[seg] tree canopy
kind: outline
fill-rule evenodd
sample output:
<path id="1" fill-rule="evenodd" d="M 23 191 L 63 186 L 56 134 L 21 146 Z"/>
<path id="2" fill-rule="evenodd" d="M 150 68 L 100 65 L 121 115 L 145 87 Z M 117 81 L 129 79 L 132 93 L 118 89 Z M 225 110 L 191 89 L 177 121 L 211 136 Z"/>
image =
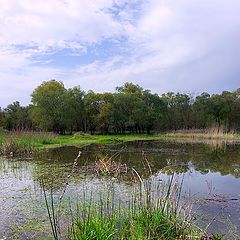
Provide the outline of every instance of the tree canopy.
<path id="1" fill-rule="evenodd" d="M 17 101 L 10 104 L 4 109 L 0 109 L 0 126 L 9 130 L 26 129 L 52 131 L 62 134 L 66 132 L 81 131 L 93 133 L 97 132 L 105 134 L 114 133 L 149 133 L 152 131 L 163 131 L 183 129 L 202 129 L 214 127 L 223 129 L 227 132 L 240 129 L 240 88 L 232 92 L 225 91 L 220 94 L 215 94 L 211 95 L 205 92 L 195 97 L 189 94 L 169 92 L 161 95 L 154 94 L 133 83 L 126 83 L 122 86 L 116 87 L 116 92 L 112 93 L 96 93 L 92 91 L 84 92 L 79 86 L 66 89 L 63 83 L 55 80 L 52 80 L 44 82 L 33 91 L 30 105 L 25 107 L 21 106 Z"/>

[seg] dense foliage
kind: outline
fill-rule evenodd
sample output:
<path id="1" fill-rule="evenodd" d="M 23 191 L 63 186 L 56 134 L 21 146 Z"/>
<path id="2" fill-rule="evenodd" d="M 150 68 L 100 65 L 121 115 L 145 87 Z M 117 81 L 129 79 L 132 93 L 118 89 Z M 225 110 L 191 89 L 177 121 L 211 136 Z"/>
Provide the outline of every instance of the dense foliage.
<path id="1" fill-rule="evenodd" d="M 19 102 L 15 102 L 9 105 L 3 110 L 0 109 L 0 127 L 10 130 L 46 130 L 64 134 L 66 132 L 81 131 L 94 133 L 98 132 L 106 134 L 111 133 L 149 133 L 154 130 L 159 131 L 185 129 L 204 129 L 214 127 L 218 129 L 223 129 L 227 132 L 240 129 L 240 89 L 233 92 L 224 91 L 220 94 L 213 94 L 203 93 L 197 97 L 187 94 L 169 92 L 160 96 L 156 94 L 152 94 L 149 90 L 145 90 L 139 86 L 132 83 L 125 83 L 122 87 L 117 87 L 115 93 L 94 93 L 93 91 L 85 92 L 78 87 L 66 89 L 63 83 L 54 80 L 44 82 L 34 90 L 31 96 L 32 100 L 30 105 L 26 107 L 21 106 Z"/>

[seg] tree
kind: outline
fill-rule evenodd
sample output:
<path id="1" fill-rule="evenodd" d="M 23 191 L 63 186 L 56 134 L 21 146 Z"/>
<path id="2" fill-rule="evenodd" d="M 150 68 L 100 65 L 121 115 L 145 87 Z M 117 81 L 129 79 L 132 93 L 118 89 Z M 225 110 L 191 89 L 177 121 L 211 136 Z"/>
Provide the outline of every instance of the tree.
<path id="1" fill-rule="evenodd" d="M 115 131 L 119 132 L 123 132 L 128 129 L 131 132 L 141 133 L 147 131 L 149 134 L 151 130 L 156 129 L 160 129 L 163 125 L 163 117 L 166 112 L 166 105 L 164 101 L 156 94 L 152 94 L 149 90 L 145 90 L 141 87 L 132 83 L 126 83 L 122 86 L 116 88 L 117 92 L 114 96 L 114 126 Z"/>
<path id="2" fill-rule="evenodd" d="M 54 131 L 58 133 L 64 133 L 66 126 L 66 121 L 67 123 L 66 116 L 66 98 L 67 92 L 62 82 L 59 82 L 55 80 L 49 80 L 51 81 L 46 81 L 36 88 L 32 94 L 32 101 L 31 114 L 33 121 L 38 128 L 46 130 L 50 130 Z"/>
<path id="3" fill-rule="evenodd" d="M 65 99 L 64 110 L 64 121 L 66 125 L 67 129 L 69 129 L 72 134 L 73 129 L 75 131 L 86 131 L 86 115 L 85 111 L 84 100 L 85 92 L 80 89 L 80 87 L 73 87 L 75 88 L 71 88 L 66 91 L 64 99 Z"/>
<path id="4" fill-rule="evenodd" d="M 98 130 L 102 133 L 109 133 L 109 130 L 112 126 L 112 118 L 113 98 L 113 94 L 110 93 L 96 94 L 92 91 L 89 91 L 84 100 L 85 100 L 85 109 L 87 118 L 87 122 L 88 128 L 92 134 L 96 131 Z"/>
<path id="5" fill-rule="evenodd" d="M 4 109 L 4 113 L 0 114 L 2 115 L 2 123 L 3 127 L 9 130 L 24 130 L 31 129 L 32 125 L 32 123 L 29 114 L 29 107 L 22 107 L 18 101 L 8 105 L 7 108 Z"/>
<path id="6" fill-rule="evenodd" d="M 182 129 L 188 129 L 192 126 L 190 126 L 191 106 L 191 98 L 189 95 L 185 94 L 179 94 L 181 93 L 174 94 L 173 92 L 169 92 L 167 93 L 162 95 L 162 99 L 165 103 L 167 106 L 167 112 L 165 120 L 166 122 L 166 128 L 169 129 L 175 129 L 173 130 Z"/>

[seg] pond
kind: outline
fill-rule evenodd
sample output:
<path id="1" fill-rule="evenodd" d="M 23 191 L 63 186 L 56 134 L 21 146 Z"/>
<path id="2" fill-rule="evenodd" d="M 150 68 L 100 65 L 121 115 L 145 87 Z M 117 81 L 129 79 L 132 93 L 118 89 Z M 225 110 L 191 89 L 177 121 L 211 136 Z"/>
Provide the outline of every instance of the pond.
<path id="1" fill-rule="evenodd" d="M 133 168 L 144 178 L 151 178 L 159 180 L 166 180 L 173 174 L 176 181 L 182 182 L 182 201 L 188 201 L 192 206 L 192 212 L 199 226 L 208 226 L 208 232 L 222 232 L 227 235 L 229 239 L 239 239 L 236 235 L 240 233 L 240 144 L 235 142 L 230 143 L 212 141 L 206 142 L 168 141 L 137 141 L 114 145 L 91 145 L 80 148 L 74 147 L 65 147 L 50 149 L 40 153 L 33 159 L 0 159 L 0 239 L 51 239 L 51 231 L 48 219 L 41 183 L 43 180 L 47 193 L 52 189 L 53 194 L 57 199 L 65 190 L 65 204 L 81 196 L 86 188 L 96 193 L 107 188 L 114 183 L 117 196 L 122 199 L 127 198 L 127 193 L 132 191 L 131 174 L 126 174 L 119 178 L 112 176 L 98 176 L 90 171 L 82 171 L 92 167 L 97 160 L 107 156 L 112 158 L 116 161 L 126 165 L 129 169 Z M 78 160 L 77 169 L 72 171 L 74 161 L 79 151 L 83 152 Z M 151 171 L 147 169 L 150 165 Z"/>

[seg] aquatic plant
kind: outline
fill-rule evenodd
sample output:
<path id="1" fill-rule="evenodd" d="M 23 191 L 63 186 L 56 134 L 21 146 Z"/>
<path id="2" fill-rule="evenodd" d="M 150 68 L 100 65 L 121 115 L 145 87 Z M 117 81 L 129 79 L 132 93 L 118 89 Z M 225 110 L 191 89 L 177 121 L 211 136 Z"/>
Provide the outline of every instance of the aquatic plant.
<path id="1" fill-rule="evenodd" d="M 48 215 L 54 240 L 58 240 L 64 237 L 72 240 L 89 239 L 103 240 L 107 239 L 111 240 L 124 239 L 148 240 L 155 239 L 190 240 L 194 239 L 201 240 L 218 240 L 223 239 L 223 236 L 216 234 L 211 236 L 206 232 L 207 228 L 204 229 L 198 228 L 191 214 L 191 205 L 180 200 L 183 181 L 177 182 L 174 178 L 172 174 L 167 181 L 158 181 L 160 180 L 152 177 L 145 179 L 132 167 L 133 179 L 133 185 L 131 185 L 127 196 L 122 199 L 117 193 L 117 188 L 115 188 L 115 183 L 116 179 L 109 180 L 109 185 L 107 189 L 101 189 L 97 190 L 87 189 L 82 190 L 83 197 L 79 200 L 71 202 L 69 199 L 68 215 L 67 219 L 68 225 L 68 236 L 64 235 L 64 226 L 62 226 L 63 221 L 60 220 L 60 212 L 64 195 L 71 176 L 75 171 L 77 162 L 81 155 L 80 151 L 77 157 L 74 161 L 71 172 L 67 177 L 66 184 L 60 196 L 54 198 L 52 188 L 50 191 L 50 197 L 47 197 L 47 192 L 44 186 L 44 182 L 42 182 L 42 186 Z M 143 152 L 143 158 L 149 172 L 151 170 L 150 165 Z"/>
<path id="2" fill-rule="evenodd" d="M 72 219 L 73 224 L 70 230 L 70 239 L 76 240 L 83 239 L 97 239 L 101 240 L 106 239 L 112 240 L 117 239 L 180 239 L 184 240 L 191 239 L 200 239 L 205 233 L 198 231 L 194 228 L 194 224 L 188 211 L 180 205 L 179 201 L 181 192 L 176 187 L 173 175 L 167 183 L 159 182 L 154 182 L 150 179 L 144 180 L 135 172 L 139 181 L 134 187 L 132 193 L 125 202 L 118 201 L 115 196 L 114 185 L 109 192 L 99 193 L 99 199 L 93 199 L 93 193 L 85 193 L 84 198 L 80 203 L 79 201 L 76 212 Z"/>
<path id="3" fill-rule="evenodd" d="M 135 180 L 139 179 L 133 187 L 130 195 L 124 200 L 117 198 L 116 190 L 113 181 L 111 187 L 106 191 L 99 190 L 99 192 L 83 189 L 83 198 L 73 203 L 69 204 L 69 218 L 68 238 L 73 240 L 88 239 L 108 240 L 123 239 L 171 239 L 175 240 L 206 239 L 215 239 L 209 237 L 206 232 L 195 225 L 190 213 L 191 208 L 188 204 L 180 203 L 181 189 L 182 181 L 180 184 L 175 181 L 173 174 L 167 182 L 157 181 L 153 181 L 153 179 L 142 179 L 140 175 L 134 169 L 135 175 Z M 59 240 L 61 235 L 59 230 L 61 222 L 57 217 L 57 204 L 54 206 L 54 199 L 51 190 L 50 195 L 50 201 L 47 200 L 46 192 L 44 191 L 47 209 L 51 225 L 54 239 Z"/>

